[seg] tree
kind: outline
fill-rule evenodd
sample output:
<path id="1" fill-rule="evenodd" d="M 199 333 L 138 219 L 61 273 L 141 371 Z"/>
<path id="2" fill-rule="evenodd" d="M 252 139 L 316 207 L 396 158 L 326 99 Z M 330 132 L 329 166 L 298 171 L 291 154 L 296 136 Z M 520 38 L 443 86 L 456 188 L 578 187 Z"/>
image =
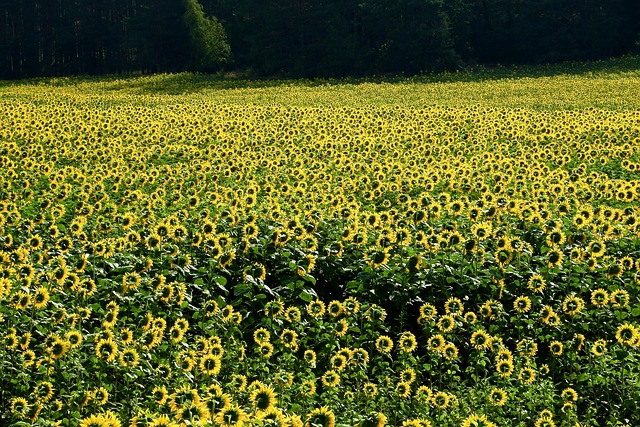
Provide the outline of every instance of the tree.
<path id="1" fill-rule="evenodd" d="M 197 0 L 183 0 L 184 8 L 183 22 L 188 31 L 191 53 L 191 68 L 200 71 L 211 71 L 216 69 L 229 60 L 231 56 L 231 49 L 227 39 L 226 34 L 222 26 L 215 17 L 206 17 L 202 7 Z"/>

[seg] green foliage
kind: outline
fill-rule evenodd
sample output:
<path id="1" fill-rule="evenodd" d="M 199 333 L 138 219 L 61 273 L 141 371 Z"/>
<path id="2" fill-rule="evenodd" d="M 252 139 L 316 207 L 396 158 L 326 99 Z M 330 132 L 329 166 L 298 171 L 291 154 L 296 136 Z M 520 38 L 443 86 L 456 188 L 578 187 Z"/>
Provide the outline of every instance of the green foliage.
<path id="1" fill-rule="evenodd" d="M 227 41 L 226 35 L 222 26 L 215 17 L 206 17 L 202 8 L 197 0 L 183 0 L 185 11 L 183 17 L 183 22 L 188 31 L 191 50 L 191 65 L 194 70 L 203 71 L 211 71 L 216 69 L 229 60 L 231 56 L 231 49 Z"/>

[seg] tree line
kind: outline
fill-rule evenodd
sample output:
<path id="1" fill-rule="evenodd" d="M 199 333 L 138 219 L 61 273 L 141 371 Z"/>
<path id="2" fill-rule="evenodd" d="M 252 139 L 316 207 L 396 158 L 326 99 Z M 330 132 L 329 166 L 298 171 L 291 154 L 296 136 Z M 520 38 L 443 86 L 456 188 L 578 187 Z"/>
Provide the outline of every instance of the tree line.
<path id="1" fill-rule="evenodd" d="M 420 73 L 465 68 L 478 64 L 515 63 L 524 64 L 596 59 L 621 55 L 640 49 L 640 10 L 636 0 L 102 0 L 0 0 L 0 78 L 111 73 L 239 70 L 256 76 L 285 77 L 330 77 Z"/>

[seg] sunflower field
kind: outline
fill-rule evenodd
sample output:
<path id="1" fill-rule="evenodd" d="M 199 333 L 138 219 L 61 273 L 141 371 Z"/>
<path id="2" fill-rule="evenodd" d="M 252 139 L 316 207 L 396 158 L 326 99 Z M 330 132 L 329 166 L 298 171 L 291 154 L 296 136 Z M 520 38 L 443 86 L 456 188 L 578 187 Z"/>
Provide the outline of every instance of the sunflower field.
<path id="1" fill-rule="evenodd" d="M 479 81 L 318 84 L 285 82 L 228 87 L 185 74 L 120 79 L 56 79 L 10 83 L 0 86 L 0 424 L 4 426 L 156 427 L 209 426 L 320 427 L 357 426 L 473 427 L 636 426 L 640 423 L 640 146 L 640 71 Z"/>

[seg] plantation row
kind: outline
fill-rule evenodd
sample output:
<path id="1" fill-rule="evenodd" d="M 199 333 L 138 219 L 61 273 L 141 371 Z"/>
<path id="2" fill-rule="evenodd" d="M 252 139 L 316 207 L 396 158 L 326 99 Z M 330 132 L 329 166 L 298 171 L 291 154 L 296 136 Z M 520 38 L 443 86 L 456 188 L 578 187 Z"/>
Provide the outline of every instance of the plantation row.
<path id="1" fill-rule="evenodd" d="M 496 105 L 448 107 L 374 104 L 351 107 L 216 102 L 216 95 L 138 96 L 86 83 L 59 87 L 15 86 L 0 93 L 0 349 L 0 423 L 4 425 L 121 426 L 245 425 L 268 426 L 556 426 L 635 425 L 639 408 L 640 288 L 640 113 L 636 110 L 537 110 Z M 235 97 L 256 97 L 256 89 L 234 90 Z M 378 88 L 380 97 L 394 97 L 391 85 Z"/>

